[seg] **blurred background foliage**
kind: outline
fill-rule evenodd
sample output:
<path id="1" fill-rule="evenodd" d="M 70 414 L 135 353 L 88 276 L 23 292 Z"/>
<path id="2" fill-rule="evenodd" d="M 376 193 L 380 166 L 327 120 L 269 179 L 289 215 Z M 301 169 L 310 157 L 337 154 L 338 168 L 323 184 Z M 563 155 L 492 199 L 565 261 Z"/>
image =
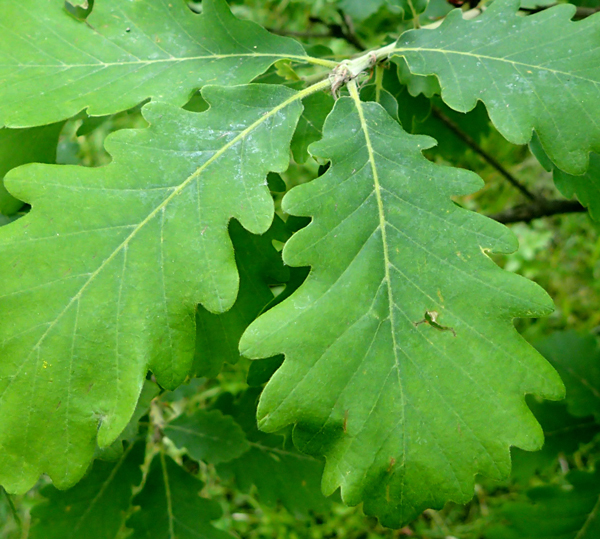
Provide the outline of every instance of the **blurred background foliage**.
<path id="1" fill-rule="evenodd" d="M 455 538 L 512 537 L 504 527 L 522 517 L 505 509 L 515 502 L 527 514 L 529 488 L 549 485 L 562 495 L 572 491 L 571 470 L 592 471 L 600 454 L 598 417 L 591 409 L 573 413 L 570 393 L 565 404 L 529 401 L 547 434 L 547 446 L 539 453 L 514 452 L 514 475 L 500 486 L 479 478 L 473 500 L 465 506 L 449 503 L 442 511 L 427 511 L 416 521 L 402 530 L 386 530 L 373 518 L 364 516 L 360 507 L 348 508 L 335 499 L 290 500 L 284 504 L 275 497 L 265 496 L 251 480 L 243 490 L 234 485 L 241 472 L 232 465 L 197 463 L 172 443 L 168 453 L 204 483 L 201 495 L 218 502 L 224 512 L 215 525 L 242 538 L 322 539 L 331 538 L 363 539 L 408 537 L 421 538 Z M 517 328 L 557 366 L 577 352 L 585 370 L 599 369 L 596 336 L 600 331 L 600 227 L 586 212 L 578 211 L 507 224 L 519 238 L 520 248 L 514 254 L 493 256 L 498 265 L 538 282 L 555 301 L 556 312 L 544 319 L 516 321 Z M 411 132 L 431 135 L 439 144 L 425 155 L 437 163 L 471 169 L 482 177 L 486 186 L 475 194 L 454 199 L 457 204 L 490 216 L 532 202 L 524 192 L 554 200 L 563 198 L 553 183 L 552 175 L 543 168 L 527 146 L 514 146 L 504 140 L 493 128 L 482 105 L 465 115 L 449 110 L 436 95 L 436 81 L 414 80 L 395 65 L 385 65 L 363 82 L 363 97 L 369 96 L 369 85 L 379 82 L 386 91 L 387 108 Z M 444 0 L 421 1 L 410 4 L 401 0 L 229 0 L 236 16 L 253 20 L 276 33 L 296 37 L 313 55 L 343 59 L 396 38 L 403 31 L 435 23 L 454 7 Z M 155 399 L 140 425 L 160 424 L 187 411 L 231 409 L 235 398 L 246 398 L 248 373 L 260 386 L 277 364 L 251 368 L 249 360 L 233 358 L 215 378 L 194 378 L 189 384 Z M 67 121 L 60 131 L 55 162 L 99 168 L 112 160 L 102 144 L 109 134 L 120 129 L 143 129 L 147 124 L 138 108 L 108 117 L 90 118 L 83 113 Z M 0 494 L 0 537 L 11 539 L 31 537 L 31 509 L 43 499 L 40 486 L 21 498 Z M 306 146 L 295 148 L 291 167 L 270 185 L 277 203 L 285 190 L 315 178 L 323 167 L 306 154 Z M 279 82 L 295 87 L 323 75 L 323 69 L 281 63 L 262 76 L 257 82 Z M 313 106 L 316 122 L 323 121 L 334 100 L 322 95 Z M 583 374 L 578 379 L 586 381 L 600 409 L 600 380 Z M 249 439 L 268 444 L 250 424 L 240 421 Z M 186 108 L 199 112 L 207 108 L 200 95 L 195 95 Z M 28 211 L 25 206 L 0 216 L 2 225 Z M 600 0 L 581 0 L 575 4 L 592 9 L 600 7 Z M 532 10 L 544 5 L 544 0 L 523 2 L 523 7 Z M 200 13 L 202 2 L 190 2 L 190 8 Z M 307 272 L 292 275 L 298 285 Z M 516 188 L 507 178 L 507 172 L 523 189 Z M 117 537 L 126 538 L 129 532 L 123 527 Z M 79 17 L 88 14 L 80 9 L 71 11 Z M 273 288 L 273 296 L 281 292 L 283 286 Z M 280 249 L 284 238 L 272 242 Z M 303 224 L 287 222 L 293 228 Z M 279 209 L 281 219 L 288 219 Z"/>

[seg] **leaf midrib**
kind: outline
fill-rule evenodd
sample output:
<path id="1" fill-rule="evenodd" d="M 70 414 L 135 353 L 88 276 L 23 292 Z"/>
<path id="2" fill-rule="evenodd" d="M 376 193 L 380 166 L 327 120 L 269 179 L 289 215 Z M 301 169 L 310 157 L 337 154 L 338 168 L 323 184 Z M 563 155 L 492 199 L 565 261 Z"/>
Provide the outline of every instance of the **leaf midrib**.
<path id="1" fill-rule="evenodd" d="M 384 263 L 384 278 L 388 292 L 389 317 L 394 358 L 400 393 L 401 416 L 397 424 L 404 423 L 405 417 L 405 398 L 403 385 L 400 373 L 400 361 L 398 355 L 398 347 L 395 332 L 396 328 L 394 312 L 394 301 L 390 271 L 390 261 L 386 227 L 387 223 L 375 157 L 375 153 L 370 139 L 369 128 L 364 115 L 363 105 L 358 92 L 356 81 L 352 80 L 348 85 L 349 91 L 357 110 L 368 153 L 368 160 L 371 167 L 373 178 L 373 186 L 377 202 L 379 222 L 381 233 Z M 406 437 L 403 429 L 402 434 L 402 458 L 401 469 L 405 467 L 406 451 Z M 405 474 L 402 473 L 402 485 L 400 491 L 400 505 L 403 505 L 404 483 Z"/>
<path id="2" fill-rule="evenodd" d="M 64 308 L 51 323 L 32 349 L 31 353 L 37 350 L 58 322 L 74 303 L 80 299 L 87 288 L 102 271 L 134 237 L 148 223 L 206 169 L 232 147 L 272 116 L 292 103 L 302 99 L 306 96 L 330 86 L 329 80 L 324 80 L 292 96 L 262 116 L 211 156 L 208 160 L 189 176 L 166 198 L 136 226 L 130 234 L 115 249 L 90 276 L 80 289 L 69 301 Z"/>
<path id="3" fill-rule="evenodd" d="M 0 68 L 59 68 L 68 69 L 84 67 L 97 67 L 102 66 L 107 67 L 131 65 L 150 65 L 171 62 L 175 63 L 188 61 L 221 59 L 234 58 L 260 58 L 264 57 L 269 58 L 289 59 L 304 63 L 310 63 L 327 67 L 335 67 L 337 62 L 332 61 L 309 56 L 274 53 L 236 53 L 234 54 L 217 54 L 182 57 L 174 57 L 155 59 L 141 59 L 129 61 L 117 62 L 104 62 L 100 61 L 91 63 L 53 64 L 0 64 Z"/>
<path id="4" fill-rule="evenodd" d="M 566 76 L 579 79 L 596 85 L 600 84 L 600 80 L 596 80 L 584 77 L 573 73 L 533 64 L 510 60 L 503 58 L 469 52 L 444 49 L 416 47 L 414 48 L 405 47 L 394 49 L 389 56 L 399 56 L 404 57 L 404 54 L 399 53 L 416 52 L 437 53 L 446 55 L 449 54 L 475 58 L 479 60 L 483 60 L 496 62 L 500 62 L 514 66 L 519 66 L 534 69 L 538 71 L 546 71 L 558 75 Z"/>

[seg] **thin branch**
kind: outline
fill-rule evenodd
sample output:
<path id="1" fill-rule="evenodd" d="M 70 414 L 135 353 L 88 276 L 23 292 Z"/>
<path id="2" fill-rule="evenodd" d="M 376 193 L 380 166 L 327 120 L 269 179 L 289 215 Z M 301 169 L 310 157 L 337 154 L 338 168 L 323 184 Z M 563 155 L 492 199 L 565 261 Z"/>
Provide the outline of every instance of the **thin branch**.
<path id="1" fill-rule="evenodd" d="M 587 212 L 587 209 L 577 201 L 563 200 L 537 200 L 531 203 L 519 205 L 488 216 L 497 221 L 505 224 L 519 222 L 529 222 L 535 219 L 559 214 Z"/>
<path id="2" fill-rule="evenodd" d="M 267 28 L 268 31 L 277 35 L 294 37 L 303 38 L 321 38 L 338 37 L 333 35 L 331 31 L 325 32 L 308 32 L 290 31 L 281 29 L 271 28 Z"/>
<path id="3" fill-rule="evenodd" d="M 13 518 L 19 529 L 22 529 L 22 523 L 18 513 L 11 497 L 8 493 L 4 488 L 0 486 L 0 488 L 3 491 L 7 501 Z"/>
<path id="4" fill-rule="evenodd" d="M 532 201 L 537 200 L 537 197 L 513 175 L 498 161 L 490 154 L 486 151 L 470 136 L 459 128 L 454 122 L 438 109 L 433 106 L 432 111 L 433 115 L 441 121 L 460 139 L 475 152 L 479 155 L 527 198 Z"/>
<path id="5" fill-rule="evenodd" d="M 348 42 L 356 47 L 360 51 L 364 51 L 366 48 L 364 44 L 359 40 L 356 34 L 354 24 L 352 18 L 348 15 L 342 10 L 338 8 L 338 13 L 341 17 L 344 37 Z"/>

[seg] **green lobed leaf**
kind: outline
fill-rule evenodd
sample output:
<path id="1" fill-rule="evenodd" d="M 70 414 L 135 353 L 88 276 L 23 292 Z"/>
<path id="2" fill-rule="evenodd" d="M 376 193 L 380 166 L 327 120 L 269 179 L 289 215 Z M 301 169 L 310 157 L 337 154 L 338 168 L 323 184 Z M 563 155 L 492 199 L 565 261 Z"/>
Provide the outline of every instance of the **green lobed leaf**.
<path id="1" fill-rule="evenodd" d="M 45 163 L 51 163 L 55 162 L 59 134 L 64 124 L 62 122 L 46 126 L 27 129 L 10 129 L 4 128 L 0 129 L 0 214 L 7 216 L 13 215 L 23 206 L 23 202 L 10 195 L 4 186 L 3 179 L 6 173 L 11 169 L 23 164 L 34 162 Z"/>
<path id="2" fill-rule="evenodd" d="M 231 309 L 221 314 L 212 313 L 199 305 L 196 315 L 196 350 L 192 372 L 194 376 L 215 377 L 220 371 L 224 361 L 234 365 L 240 357 L 238 348 L 239 340 L 245 329 L 274 298 L 269 284 L 285 283 L 289 278 L 289 269 L 283 266 L 280 253 L 273 246 L 272 240 L 285 241 L 289 236 L 280 218 L 276 215 L 272 227 L 264 234 L 259 236 L 248 233 L 235 221 L 230 222 L 229 231 L 235 252 L 237 266 L 240 277 L 239 291 L 235 303 Z"/>
<path id="3" fill-rule="evenodd" d="M 222 478 L 234 478 L 237 487 L 245 493 L 255 486 L 261 503 L 272 506 L 280 502 L 294 515 L 306 515 L 311 511 L 322 511 L 328 508 L 330 501 L 321 494 L 320 481 L 324 463 L 316 459 L 300 453 L 280 435 L 263 433 L 256 428 L 256 406 L 258 401 L 259 391 L 251 388 L 235 403 L 222 399 L 218 405 L 223 412 L 232 415 L 244 430 L 251 448 L 237 459 L 217 465 L 217 471 Z"/>
<path id="4" fill-rule="evenodd" d="M 130 539 L 209 539 L 232 539 L 231 535 L 212 526 L 210 521 L 221 517 L 221 510 L 218 504 L 199 495 L 203 483 L 185 471 L 169 457 L 161 452 L 153 458 L 143 489 L 133 500 L 134 505 L 140 506 L 140 510 L 132 515 L 127 522 L 127 527 L 134 529 Z"/>
<path id="5" fill-rule="evenodd" d="M 95 461 L 86 477 L 70 490 L 62 491 L 49 484 L 40 491 L 47 500 L 35 506 L 32 511 L 33 525 L 28 537 L 32 539 L 79 539 L 83 537 L 87 539 L 114 539 L 123 522 L 125 514 L 131 504 L 133 486 L 139 485 L 142 479 L 141 466 L 144 460 L 145 444 L 141 442 L 130 446 L 123 452 L 119 460 L 114 462 Z"/>
<path id="6" fill-rule="evenodd" d="M 213 106 L 203 114 L 191 113 L 167 104 L 149 103 L 142 111 L 151 125 L 148 129 L 119 131 L 107 138 L 106 147 L 114 159 L 109 166 L 94 169 L 67 166 L 29 165 L 11 171 L 6 184 L 15 196 L 32 204 L 32 211 L 20 220 L 0 228 L 1 259 L 12 261 L 0 267 L 0 304 L 4 315 L 0 329 L 0 353 L 4 359 L 0 367 L 0 483 L 13 493 L 29 490 L 41 472 L 48 473 L 59 488 L 70 487 L 81 477 L 96 447 L 109 445 L 122 431 L 133 413 L 147 370 L 151 369 L 162 387 L 173 388 L 182 382 L 191 368 L 195 336 L 194 314 L 198 303 L 215 313 L 230 309 L 237 295 L 238 277 L 227 225 L 232 217 L 255 235 L 267 231 L 273 216 L 273 202 L 266 183 L 267 171 L 283 171 L 289 164 L 289 145 L 300 111 L 302 94 L 283 87 L 256 84 L 229 88 L 205 86 L 203 96 Z"/>
<path id="7" fill-rule="evenodd" d="M 148 0 L 142 1 L 104 0 L 97 3 L 86 21 L 77 20 L 68 14 L 56 0 L 10 0 L 4 2 L 0 32 L 0 126 L 25 127 L 60 121 L 86 108 L 89 115 L 100 116 L 131 108 L 143 100 L 150 98 L 181 106 L 187 102 L 195 90 L 206 84 L 235 85 L 249 82 L 282 57 L 302 61 L 308 58 L 301 45 L 294 40 L 270 34 L 255 23 L 235 19 L 224 0 L 203 0 L 203 15 L 195 15 L 182 0 Z"/>
<path id="8" fill-rule="evenodd" d="M 564 390 L 556 371 L 513 329 L 513 317 L 548 314 L 553 304 L 541 288 L 519 276 L 503 271 L 487 256 L 487 252 L 510 252 L 516 248 L 516 239 L 505 226 L 456 206 L 450 196 L 470 193 L 483 183 L 471 172 L 434 165 L 420 154 L 434 143 L 429 137 L 407 135 L 379 104 L 360 102 L 354 90 L 354 98 L 340 98 L 325 124 L 323 140 L 310 146 L 312 155 L 332 161 L 328 172 L 310 183 L 295 188 L 282 200 L 285 212 L 312 217 L 312 222 L 290 239 L 283 250 L 284 263 L 294 266 L 313 266 L 307 280 L 294 295 L 253 322 L 242 338 L 239 350 L 250 359 L 285 353 L 285 361 L 266 386 L 258 408 L 259 427 L 269 433 L 295 423 L 294 442 L 302 451 L 327 457 L 322 490 L 328 495 L 340 486 L 344 502 L 354 505 L 364 501 L 365 512 L 377 515 L 385 526 L 396 527 L 413 520 L 426 507 L 440 507 L 448 500 L 466 502 L 472 495 L 474 473 L 496 478 L 507 477 L 510 468 L 509 445 L 533 451 L 542 445 L 542 431 L 524 402 L 524 393 L 535 393 L 550 399 L 561 398 Z M 423 322 L 428 310 L 440 313 L 437 326 Z"/>
<path id="9" fill-rule="evenodd" d="M 573 488 L 554 486 L 538 487 L 527 492 L 532 503 L 517 502 L 507 503 L 502 510 L 502 515 L 509 523 L 496 525 L 484 535 L 486 539 L 594 539 L 600 536 L 600 469 L 593 473 L 574 471 L 566 475 Z"/>
<path id="10" fill-rule="evenodd" d="M 405 32 L 399 40 L 393 54 L 404 57 L 414 75 L 437 75 L 442 89 L 442 98 L 450 107 L 462 112 L 470 111 L 480 99 L 485 103 L 492 121 L 502 135 L 514 144 L 523 144 L 529 141 L 535 129 L 546 152 L 559 168 L 571 174 L 582 174 L 588 166 L 589 150 L 600 150 L 600 125 L 596 120 L 600 113 L 600 14 L 575 22 L 570 21 L 576 8 L 569 4 L 557 6 L 527 17 L 517 16 L 520 0 L 495 0 L 480 17 L 470 21 L 463 20 L 460 9 L 452 11 L 439 28 Z"/>
<path id="11" fill-rule="evenodd" d="M 167 424 L 163 430 L 164 434 L 170 438 L 178 448 L 186 449 L 192 459 L 213 464 L 230 461 L 245 453 L 249 448 L 244 432 L 231 416 L 224 415 L 218 410 L 207 411 L 199 409 L 190 415 L 182 415 Z"/>
<path id="12" fill-rule="evenodd" d="M 566 402 L 569 412 L 576 417 L 583 417 L 594 415 L 600 422 L 600 350 L 597 338 L 591 335 L 582 336 L 574 332 L 556 332 L 547 338 L 536 343 L 536 347 L 558 371 L 566 386 Z"/>

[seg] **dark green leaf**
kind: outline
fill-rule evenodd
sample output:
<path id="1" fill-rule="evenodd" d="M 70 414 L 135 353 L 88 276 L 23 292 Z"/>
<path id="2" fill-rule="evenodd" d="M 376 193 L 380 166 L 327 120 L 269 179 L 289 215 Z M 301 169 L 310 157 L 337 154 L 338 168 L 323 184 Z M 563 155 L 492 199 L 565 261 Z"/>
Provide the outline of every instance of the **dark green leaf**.
<path id="1" fill-rule="evenodd" d="M 600 221 L 600 155 L 596 153 L 591 153 L 590 158 L 589 167 L 585 174 L 578 176 L 568 174 L 557 168 L 554 169 L 553 177 L 556 186 L 565 197 L 571 198 L 576 196 L 583 206 L 587 207 L 592 218 L 597 221 Z"/>
<path id="2" fill-rule="evenodd" d="M 238 488 L 246 492 L 254 485 L 257 490 L 261 503 L 274 506 L 279 500 L 291 513 L 305 515 L 310 511 L 322 511 L 328 507 L 330 501 L 322 495 L 320 489 L 320 482 L 323 466 L 322 462 L 306 455 L 300 454 L 280 435 L 266 434 L 257 430 L 255 417 L 259 391 L 249 389 L 236 404 L 223 406 L 224 412 L 232 415 L 245 431 L 251 448 L 239 458 L 230 462 L 218 465 L 218 473 L 225 478 L 233 477 Z"/>
<path id="3" fill-rule="evenodd" d="M 567 393 L 566 402 L 569 412 L 576 417 L 585 417 L 593 414 L 600 421 L 600 350 L 596 336 L 581 336 L 574 332 L 556 332 L 549 337 L 537 343 L 536 347 L 558 371 L 565 384 Z"/>
<path id="4" fill-rule="evenodd" d="M 546 401 L 540 402 L 532 398 L 527 398 L 528 405 L 541 425 L 544 432 L 545 441 L 542 450 L 535 452 L 526 452 L 516 448 L 512 449 L 512 477 L 522 483 L 528 481 L 533 474 L 543 471 L 556 462 L 560 455 L 570 455 L 577 451 L 580 445 L 590 442 L 600 431 L 600 425 L 590 416 L 582 418 L 577 418 L 568 413 L 564 402 L 552 402 Z"/>
<path id="5" fill-rule="evenodd" d="M 6 173 L 11 169 L 23 164 L 34 162 L 43 163 L 51 163 L 55 162 L 59 134 L 64 124 L 62 122 L 46 126 L 28 129 L 0 129 L 0 214 L 8 216 L 15 214 L 24 204 L 8 193 L 4 186 L 3 179 Z"/>
<path id="6" fill-rule="evenodd" d="M 299 121 L 296 131 L 292 140 L 291 147 L 295 161 L 299 163 L 305 163 L 309 156 L 307 149 L 310 144 L 320 139 L 322 134 L 322 129 L 325 119 L 330 112 L 333 106 L 333 100 L 332 96 L 322 93 L 317 93 L 308 97 L 303 101 L 304 109 Z"/>
<path id="7" fill-rule="evenodd" d="M 196 410 L 192 415 L 182 415 L 167 424 L 163 430 L 165 435 L 169 437 L 178 448 L 186 449 L 191 458 L 213 464 L 230 461 L 245 453 L 249 448 L 244 432 L 231 416 L 225 416 L 218 410 L 207 411 L 203 410 Z"/>
<path id="8" fill-rule="evenodd" d="M 527 493 L 532 503 L 509 503 L 504 506 L 502 515 L 509 522 L 504 525 L 498 525 L 485 534 L 486 539 L 595 539 L 600 537 L 600 469 L 593 474 L 579 471 L 570 472 L 567 477 L 573 488 L 553 486 L 535 488 Z"/>
<path id="9" fill-rule="evenodd" d="M 131 504 L 132 488 L 141 482 L 142 474 L 140 467 L 143 463 L 145 443 L 138 443 L 127 448 L 116 462 L 107 462 L 96 460 L 87 476 L 74 487 L 65 491 L 61 491 L 50 485 L 41 490 L 47 501 L 35 506 L 32 512 L 33 525 L 29 535 L 30 539 L 108 539 L 114 539 L 124 519 L 125 514 Z"/>
<path id="10" fill-rule="evenodd" d="M 231 535 L 212 526 L 209 522 L 222 516 L 219 504 L 198 495 L 204 484 L 186 472 L 169 457 L 160 452 L 152 461 L 143 489 L 133 500 L 134 505 L 140 506 L 140 510 L 127 521 L 127 526 L 134 530 L 129 539 L 232 539 Z"/>
<path id="11" fill-rule="evenodd" d="M 196 325 L 197 331 L 195 356 L 192 372 L 194 376 L 215 377 L 220 371 L 224 361 L 234 365 L 240 357 L 238 348 L 239 340 L 245 329 L 273 299 L 273 293 L 268 285 L 286 282 L 289 278 L 289 270 L 283 266 L 280 253 L 273 246 L 272 240 L 285 241 L 289 236 L 280 218 L 276 216 L 271 228 L 261 236 L 253 235 L 246 231 L 236 221 L 230 222 L 229 231 L 235 252 L 236 262 L 240 277 L 239 292 L 235 303 L 229 311 L 221 314 L 214 314 L 199 305 L 196 315 Z"/>

